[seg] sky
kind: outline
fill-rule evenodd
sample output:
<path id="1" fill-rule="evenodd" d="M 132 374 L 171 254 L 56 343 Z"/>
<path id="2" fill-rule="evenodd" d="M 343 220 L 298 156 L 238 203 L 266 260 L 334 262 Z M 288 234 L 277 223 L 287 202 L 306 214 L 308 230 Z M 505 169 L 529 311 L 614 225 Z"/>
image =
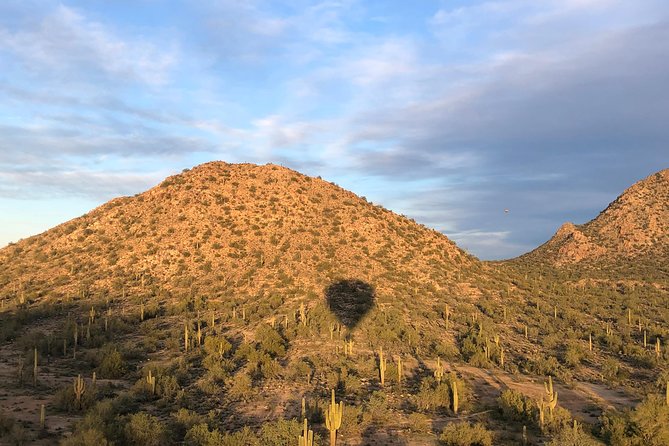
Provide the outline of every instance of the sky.
<path id="1" fill-rule="evenodd" d="M 83 214 L 116 196 L 137 194 L 159 183 L 165 177 L 209 160 L 280 164 L 312 176 L 320 176 L 387 208 L 444 233 L 464 249 L 484 260 L 515 257 L 545 242 L 566 220 L 581 224 L 593 218 L 631 184 L 669 165 L 669 3 L 665 0 L 508 0 L 504 1 L 306 0 L 88 0 L 84 1 L 2 0 L 0 4 L 0 247 Z"/>

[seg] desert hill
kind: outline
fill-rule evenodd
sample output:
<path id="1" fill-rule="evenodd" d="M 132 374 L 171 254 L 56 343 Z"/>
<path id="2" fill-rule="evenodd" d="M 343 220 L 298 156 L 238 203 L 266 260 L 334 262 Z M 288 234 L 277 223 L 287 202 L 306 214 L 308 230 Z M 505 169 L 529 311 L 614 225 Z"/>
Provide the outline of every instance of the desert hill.
<path id="1" fill-rule="evenodd" d="M 594 445 L 607 436 L 642 439 L 659 432 L 669 437 L 669 413 L 657 397 L 669 376 L 667 288 L 643 283 L 631 290 L 593 282 L 582 286 L 532 263 L 483 263 L 462 251 L 445 236 L 373 204 L 333 184 L 278 166 L 213 162 L 187 170 L 138 195 L 116 199 L 79 218 L 0 250 L 0 444 L 255 446 L 296 444 L 306 419 L 315 436 L 314 444 L 361 445 L 558 445 L 567 444 Z M 611 224 L 577 229 L 603 249 L 618 250 L 593 236 L 617 225 L 636 238 L 630 225 L 643 225 L 643 214 L 626 221 L 629 203 L 650 203 L 645 186 L 602 213 Z M 666 221 L 656 218 L 644 252 L 653 256 Z M 654 420 L 637 425 L 637 411 L 621 411 L 639 404 L 640 418 Z M 332 398 L 346 406 L 339 422 Z M 665 192 L 666 174 L 651 183 Z"/>
<path id="2" fill-rule="evenodd" d="M 613 270 L 630 269 L 640 272 L 659 269 L 665 276 L 669 273 L 666 266 L 669 262 L 669 169 L 665 169 L 637 182 L 625 191 L 593 220 L 581 225 L 565 223 L 550 240 L 536 249 L 512 261 L 523 264 L 545 264 L 562 268 L 576 267 L 580 269 L 598 269 Z"/>
<path id="3" fill-rule="evenodd" d="M 231 164 L 211 162 L 168 178 L 158 186 L 136 196 L 115 199 L 85 215 L 37 236 L 19 242 L 0 251 L 0 297 L 26 293 L 28 298 L 85 295 L 107 289 L 151 285 L 169 293 L 203 293 L 213 298 L 236 294 L 255 295 L 268 288 L 285 290 L 284 294 L 321 295 L 325 287 L 337 278 L 353 278 L 371 283 L 378 293 L 414 293 L 420 288 L 433 292 L 458 290 L 457 276 L 464 277 L 469 270 L 481 268 L 479 262 L 459 249 L 443 235 L 377 206 L 329 182 L 305 176 L 289 169 L 274 165 Z"/>

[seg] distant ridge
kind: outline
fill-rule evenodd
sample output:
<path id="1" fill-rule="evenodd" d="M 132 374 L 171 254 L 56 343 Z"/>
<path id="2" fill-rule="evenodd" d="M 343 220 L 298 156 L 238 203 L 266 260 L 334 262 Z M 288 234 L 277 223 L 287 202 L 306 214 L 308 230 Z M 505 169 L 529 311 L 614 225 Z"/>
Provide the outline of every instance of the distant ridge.
<path id="1" fill-rule="evenodd" d="M 550 240 L 534 250 L 512 261 L 518 263 L 534 262 L 561 267 L 577 266 L 586 268 L 591 267 L 597 268 L 620 267 L 625 264 L 635 267 L 651 268 L 656 265 L 659 269 L 666 268 L 669 261 L 669 169 L 665 169 L 649 176 L 633 185 L 625 191 L 592 221 L 581 225 L 565 223 Z"/>

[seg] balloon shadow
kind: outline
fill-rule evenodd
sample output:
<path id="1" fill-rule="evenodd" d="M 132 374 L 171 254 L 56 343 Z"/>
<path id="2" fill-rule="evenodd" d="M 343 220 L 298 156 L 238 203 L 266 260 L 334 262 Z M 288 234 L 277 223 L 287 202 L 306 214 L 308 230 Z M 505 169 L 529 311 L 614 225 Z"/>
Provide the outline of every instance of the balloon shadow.
<path id="1" fill-rule="evenodd" d="M 370 310 L 374 306 L 375 291 L 373 286 L 361 280 L 355 279 L 348 280 L 340 280 L 328 286 L 325 291 L 325 295 L 328 306 L 330 310 L 338 319 L 341 323 L 352 330 Z"/>

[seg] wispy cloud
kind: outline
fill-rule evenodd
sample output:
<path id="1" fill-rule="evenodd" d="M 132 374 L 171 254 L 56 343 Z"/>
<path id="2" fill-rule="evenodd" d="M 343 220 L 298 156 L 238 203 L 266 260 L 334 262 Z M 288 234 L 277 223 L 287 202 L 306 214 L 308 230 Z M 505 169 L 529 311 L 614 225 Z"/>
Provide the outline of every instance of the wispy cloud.
<path id="1" fill-rule="evenodd" d="M 70 80 L 82 81 L 82 75 L 92 80 L 100 77 L 124 82 L 136 81 L 153 85 L 165 84 L 169 79 L 169 72 L 178 60 L 175 48 L 167 51 L 141 39 L 130 40 L 124 39 L 102 24 L 88 19 L 82 14 L 74 9 L 61 5 L 28 28 L 22 28 L 15 31 L 0 28 L 0 49 L 11 53 L 24 65 L 25 69 L 34 74 L 47 74 L 51 77 L 63 77 Z"/>
<path id="2" fill-rule="evenodd" d="M 476 254 L 489 258 L 515 255 L 545 240 L 566 218 L 584 222 L 632 182 L 667 165 L 669 93 L 665 86 L 669 73 L 669 3 L 658 0 L 547 0 L 474 1 L 452 8 L 449 3 L 384 2 L 382 9 L 373 2 L 342 0 L 284 2 L 271 0 L 175 2 L 152 0 L 132 9 L 81 3 L 74 7 L 54 2 L 30 3 L 11 0 L 0 5 L 0 62 L 6 69 L 0 76 L 0 196 L 32 197 L 68 194 L 99 198 L 139 191 L 160 176 L 198 162 L 220 157 L 230 161 L 278 162 L 325 177 L 448 234 Z"/>

